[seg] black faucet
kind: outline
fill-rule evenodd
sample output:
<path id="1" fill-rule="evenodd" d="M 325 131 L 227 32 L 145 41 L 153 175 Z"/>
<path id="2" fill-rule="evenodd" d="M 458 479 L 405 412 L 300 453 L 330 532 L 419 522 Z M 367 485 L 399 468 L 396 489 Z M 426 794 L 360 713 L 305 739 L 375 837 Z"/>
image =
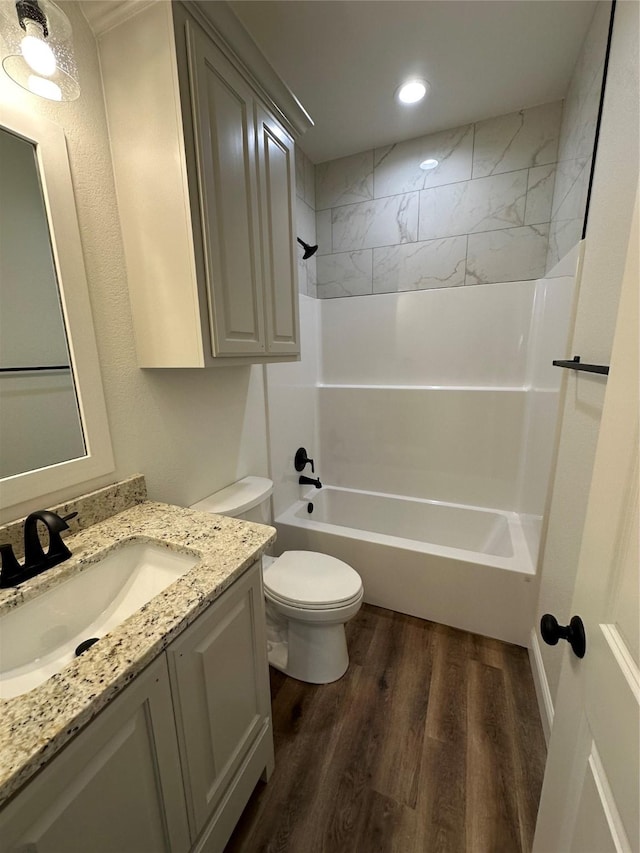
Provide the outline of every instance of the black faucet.
<path id="1" fill-rule="evenodd" d="M 61 532 L 69 528 L 67 522 L 76 516 L 77 512 L 61 517 L 55 513 L 47 510 L 41 510 L 30 514 L 25 520 L 24 531 L 24 566 L 19 563 L 10 544 L 0 546 L 0 588 L 10 587 L 29 579 L 71 557 L 71 553 L 61 538 Z M 37 527 L 38 520 L 46 526 L 49 536 L 49 546 L 46 554 L 39 538 Z"/>
<path id="2" fill-rule="evenodd" d="M 299 478 L 299 484 L 304 485 L 313 485 L 317 489 L 323 488 L 319 478 L 314 479 L 301 475 Z"/>

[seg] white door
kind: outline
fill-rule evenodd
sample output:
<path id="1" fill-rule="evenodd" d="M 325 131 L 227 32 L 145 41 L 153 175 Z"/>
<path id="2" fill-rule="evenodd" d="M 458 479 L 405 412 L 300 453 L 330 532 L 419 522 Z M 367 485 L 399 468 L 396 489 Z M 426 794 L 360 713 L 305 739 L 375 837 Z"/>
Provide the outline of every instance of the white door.
<path id="1" fill-rule="evenodd" d="M 535 853 L 603 853 L 640 850 L 640 737 L 640 676 L 638 526 L 638 453 L 639 431 L 638 356 L 639 220 L 637 199 L 631 233 L 607 387 L 571 614 L 554 614 L 563 625 L 576 613 L 583 619 L 586 635 L 586 656 L 580 661 L 562 641 L 557 652 L 565 654 L 533 849 Z"/>

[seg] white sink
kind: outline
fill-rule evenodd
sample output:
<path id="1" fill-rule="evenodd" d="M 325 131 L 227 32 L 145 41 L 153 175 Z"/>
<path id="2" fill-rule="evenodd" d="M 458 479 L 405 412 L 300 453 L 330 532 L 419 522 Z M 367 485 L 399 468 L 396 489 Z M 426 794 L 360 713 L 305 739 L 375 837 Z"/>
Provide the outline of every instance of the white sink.
<path id="1" fill-rule="evenodd" d="M 32 599 L 0 616 L 0 698 L 10 698 L 29 691 L 65 667 L 74 659 L 77 646 L 86 639 L 104 636 L 194 566 L 199 560 L 198 556 L 168 550 L 155 544 L 133 542 L 109 553 L 106 557 Z"/>

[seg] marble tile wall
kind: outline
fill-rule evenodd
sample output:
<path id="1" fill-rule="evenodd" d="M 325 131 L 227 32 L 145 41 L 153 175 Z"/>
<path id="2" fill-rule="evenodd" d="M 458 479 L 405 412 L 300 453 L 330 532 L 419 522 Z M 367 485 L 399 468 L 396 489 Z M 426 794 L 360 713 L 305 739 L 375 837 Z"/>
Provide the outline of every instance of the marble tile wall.
<path id="1" fill-rule="evenodd" d="M 296 218 L 297 236 L 311 245 L 316 245 L 315 183 L 315 167 L 300 148 L 296 144 L 295 151 L 296 183 Z M 316 297 L 316 256 L 303 261 L 303 249 L 298 246 L 298 286 L 301 294 Z"/>
<path id="2" fill-rule="evenodd" d="M 538 278 L 545 272 L 563 102 L 555 102 L 316 165 L 315 174 L 316 239 L 319 245 L 315 291 L 319 298 L 404 291 Z M 427 157 L 440 160 L 433 171 L 422 171 L 418 164 Z"/>
<path id="3" fill-rule="evenodd" d="M 574 69 L 565 101 L 560 132 L 558 159 L 552 205 L 547 261 L 547 271 L 554 267 L 581 238 L 585 213 L 601 91 L 611 6 L 608 1 L 597 3 L 592 21 Z"/>

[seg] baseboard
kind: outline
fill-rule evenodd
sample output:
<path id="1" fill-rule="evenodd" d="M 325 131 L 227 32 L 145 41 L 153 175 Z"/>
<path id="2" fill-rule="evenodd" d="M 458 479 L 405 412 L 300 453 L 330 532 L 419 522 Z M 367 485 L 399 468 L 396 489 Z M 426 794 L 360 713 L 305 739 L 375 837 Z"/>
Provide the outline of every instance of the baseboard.
<path id="1" fill-rule="evenodd" d="M 548 747 L 554 718 L 554 707 L 545 670 L 538 638 L 536 631 L 532 629 L 530 637 L 529 655 L 532 672 L 545 739 Z"/>

